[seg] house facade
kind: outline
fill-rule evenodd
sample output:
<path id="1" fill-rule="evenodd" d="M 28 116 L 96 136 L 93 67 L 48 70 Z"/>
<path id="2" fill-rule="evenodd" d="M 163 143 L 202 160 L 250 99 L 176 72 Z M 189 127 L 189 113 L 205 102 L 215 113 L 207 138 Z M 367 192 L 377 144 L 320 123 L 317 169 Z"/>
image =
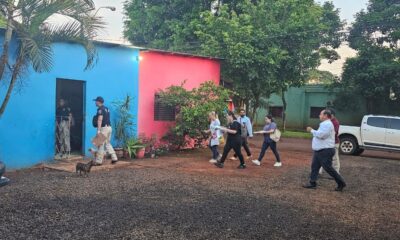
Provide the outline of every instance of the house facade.
<path id="1" fill-rule="evenodd" d="M 156 134 L 161 137 L 165 133 L 172 122 L 159 119 L 154 115 L 155 95 L 158 90 L 173 85 L 179 85 L 183 80 L 187 80 L 186 88 L 193 88 L 206 81 L 212 80 L 219 83 L 219 61 L 214 59 L 163 52 L 155 50 L 150 51 L 131 46 L 107 43 L 97 42 L 98 61 L 92 68 L 85 71 L 86 59 L 86 54 L 83 48 L 79 45 L 67 43 L 58 43 L 53 45 L 54 59 L 54 64 L 51 72 L 37 73 L 30 69 L 22 76 L 20 81 L 21 85 L 14 91 L 4 115 L 0 119 L 0 158 L 8 167 L 14 169 L 28 167 L 44 162 L 53 160 L 56 152 L 56 115 L 57 101 L 62 98 L 66 100 L 72 112 L 74 119 L 74 124 L 71 129 L 71 147 L 74 154 L 88 154 L 88 149 L 92 146 L 91 139 L 96 133 L 96 129 L 92 125 L 92 118 L 96 113 L 96 109 L 93 99 L 101 95 L 105 100 L 105 105 L 109 107 L 113 116 L 113 102 L 122 100 L 128 95 L 132 97 L 132 103 L 131 114 L 135 116 L 136 133 Z M 6 90 L 6 83 L 0 86 L 0 99 L 4 98 Z"/>

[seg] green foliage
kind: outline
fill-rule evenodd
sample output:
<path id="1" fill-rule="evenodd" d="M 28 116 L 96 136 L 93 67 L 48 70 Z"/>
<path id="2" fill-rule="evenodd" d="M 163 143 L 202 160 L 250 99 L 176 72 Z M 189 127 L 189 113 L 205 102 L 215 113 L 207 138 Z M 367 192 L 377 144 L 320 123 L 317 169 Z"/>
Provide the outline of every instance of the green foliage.
<path id="1" fill-rule="evenodd" d="M 47 72 L 51 70 L 53 63 L 53 58 L 52 43 L 60 41 L 66 41 L 79 44 L 84 48 L 87 54 L 87 60 L 85 69 L 91 68 L 95 63 L 97 56 L 92 40 L 96 35 L 97 31 L 103 27 L 103 23 L 101 18 L 92 15 L 91 12 L 94 7 L 93 0 L 22 0 L 18 1 L 0 1 L 0 16 L 7 20 L 6 29 L 2 46 L 2 53 L 0 57 L 0 82 L 5 81 L 4 76 L 10 76 L 11 80 L 6 83 L 7 91 L 1 103 L 0 112 L 1 117 L 10 99 L 16 83 L 20 76 L 27 68 L 32 67 L 35 72 Z M 10 57 L 10 43 L 13 35 L 16 36 L 17 48 L 15 56 Z M 48 20 L 56 15 L 66 17 L 64 22 L 60 24 L 55 24 Z"/>
<path id="2" fill-rule="evenodd" d="M 398 16 L 400 9 L 399 1 L 385 0 L 371 0 L 367 12 L 363 11 L 357 14 L 356 20 L 350 32 L 349 40 L 352 47 L 358 50 L 358 56 L 347 60 L 345 64 L 342 80 L 334 85 L 341 90 L 335 102 L 334 103 L 342 107 L 353 108 L 359 107 L 355 104 L 361 104 L 359 98 L 365 101 L 369 113 L 392 113 L 400 103 L 400 52 L 398 44 L 400 29 L 400 20 Z"/>
<path id="3" fill-rule="evenodd" d="M 309 70 L 307 77 L 307 83 L 310 84 L 324 84 L 328 85 L 337 82 L 338 78 L 330 72 L 328 71 L 322 71 L 315 69 L 310 71 Z"/>
<path id="4" fill-rule="evenodd" d="M 145 146 L 140 140 L 135 138 L 131 138 L 126 142 L 125 149 L 127 151 L 130 158 L 135 158 L 137 154 L 137 151 L 144 148 Z"/>
<path id="5" fill-rule="evenodd" d="M 181 146 L 184 144 L 184 137 L 187 135 L 194 138 L 202 138 L 202 131 L 208 128 L 208 114 L 212 111 L 214 111 L 222 117 L 227 107 L 227 101 L 232 93 L 228 90 L 216 85 L 212 82 L 207 82 L 200 85 L 199 87 L 192 90 L 186 90 L 183 84 L 180 86 L 172 86 L 163 91 L 160 91 L 160 96 L 167 105 L 174 106 L 178 109 L 176 121 L 176 125 L 172 127 L 167 137 L 174 145 Z"/>
<path id="6" fill-rule="evenodd" d="M 129 142 L 133 135 L 136 126 L 134 123 L 134 117 L 132 113 L 131 115 L 131 103 L 132 99 L 128 94 L 124 100 L 122 100 L 113 102 L 113 104 L 114 110 L 116 115 L 114 123 L 115 129 L 115 138 L 117 142 L 117 145 L 122 147 L 127 145 L 128 141 Z"/>

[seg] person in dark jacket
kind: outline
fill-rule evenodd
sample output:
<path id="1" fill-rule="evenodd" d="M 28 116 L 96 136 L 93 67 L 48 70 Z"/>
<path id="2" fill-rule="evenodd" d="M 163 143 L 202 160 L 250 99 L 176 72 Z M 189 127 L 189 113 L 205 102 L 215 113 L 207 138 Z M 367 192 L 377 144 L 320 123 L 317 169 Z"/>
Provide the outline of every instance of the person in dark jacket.
<path id="1" fill-rule="evenodd" d="M 241 141 L 241 124 L 238 122 L 236 117 L 233 112 L 228 112 L 227 117 L 228 124 L 228 128 L 222 127 L 218 128 L 222 131 L 228 133 L 228 135 L 226 143 L 223 154 L 220 160 L 218 160 L 215 164 L 217 167 L 222 168 L 224 167 L 224 163 L 230 151 L 233 149 L 235 153 L 238 157 L 240 161 L 240 165 L 237 167 L 240 169 L 244 169 L 247 167 L 246 166 L 243 155 L 242 156 L 241 149 L 242 144 Z"/>
<path id="2" fill-rule="evenodd" d="M 2 176 L 5 172 L 5 168 L 6 170 L 4 163 L 0 161 L 0 187 L 4 186 L 8 184 L 10 180 L 7 178 Z"/>

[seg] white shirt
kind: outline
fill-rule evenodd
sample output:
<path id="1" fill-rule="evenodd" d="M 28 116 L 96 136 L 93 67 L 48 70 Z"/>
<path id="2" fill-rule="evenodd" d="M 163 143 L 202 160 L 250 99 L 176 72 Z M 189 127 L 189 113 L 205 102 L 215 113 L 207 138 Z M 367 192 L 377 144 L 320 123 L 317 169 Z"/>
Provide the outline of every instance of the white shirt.
<path id="1" fill-rule="evenodd" d="M 328 119 L 320 123 L 319 129 L 317 130 L 312 130 L 311 133 L 313 134 L 312 147 L 313 151 L 318 151 L 324 149 L 334 148 L 335 146 L 335 131 L 334 126 L 331 121 L 331 120 Z"/>

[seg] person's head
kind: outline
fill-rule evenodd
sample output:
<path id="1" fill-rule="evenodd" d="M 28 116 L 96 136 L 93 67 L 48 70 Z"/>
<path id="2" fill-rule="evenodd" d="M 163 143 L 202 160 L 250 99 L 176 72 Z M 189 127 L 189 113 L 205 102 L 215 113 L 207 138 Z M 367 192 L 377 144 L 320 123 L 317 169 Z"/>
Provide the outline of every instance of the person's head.
<path id="1" fill-rule="evenodd" d="M 230 124 L 231 123 L 235 120 L 237 120 L 236 116 L 235 115 L 232 111 L 229 111 L 227 114 L 227 120 Z"/>
<path id="2" fill-rule="evenodd" d="M 330 108 L 325 109 L 328 110 L 331 112 L 331 119 L 334 119 L 336 114 L 334 109 Z"/>
<path id="3" fill-rule="evenodd" d="M 320 116 L 319 116 L 321 121 L 325 121 L 330 119 L 332 118 L 332 114 L 330 110 L 325 110 L 327 109 L 323 110 L 322 110 L 320 114 Z"/>
<path id="4" fill-rule="evenodd" d="M 239 114 L 241 117 L 242 117 L 246 116 L 246 112 L 245 109 L 240 109 Z"/>
<path id="5" fill-rule="evenodd" d="M 218 118 L 216 113 L 213 111 L 208 114 L 210 115 L 208 115 L 210 120 L 213 121 L 217 119 Z"/>
<path id="6" fill-rule="evenodd" d="M 274 122 L 273 118 L 271 114 L 268 114 L 267 116 L 266 114 L 265 121 L 268 125 L 269 124 L 273 122 Z"/>
<path id="7" fill-rule="evenodd" d="M 94 100 L 97 107 L 100 107 L 104 105 L 104 101 L 103 97 L 99 96 L 95 99 Z"/>
<path id="8" fill-rule="evenodd" d="M 60 100 L 59 98 L 59 105 L 60 107 L 64 107 L 66 103 L 65 104 L 65 100 L 61 98 Z"/>

